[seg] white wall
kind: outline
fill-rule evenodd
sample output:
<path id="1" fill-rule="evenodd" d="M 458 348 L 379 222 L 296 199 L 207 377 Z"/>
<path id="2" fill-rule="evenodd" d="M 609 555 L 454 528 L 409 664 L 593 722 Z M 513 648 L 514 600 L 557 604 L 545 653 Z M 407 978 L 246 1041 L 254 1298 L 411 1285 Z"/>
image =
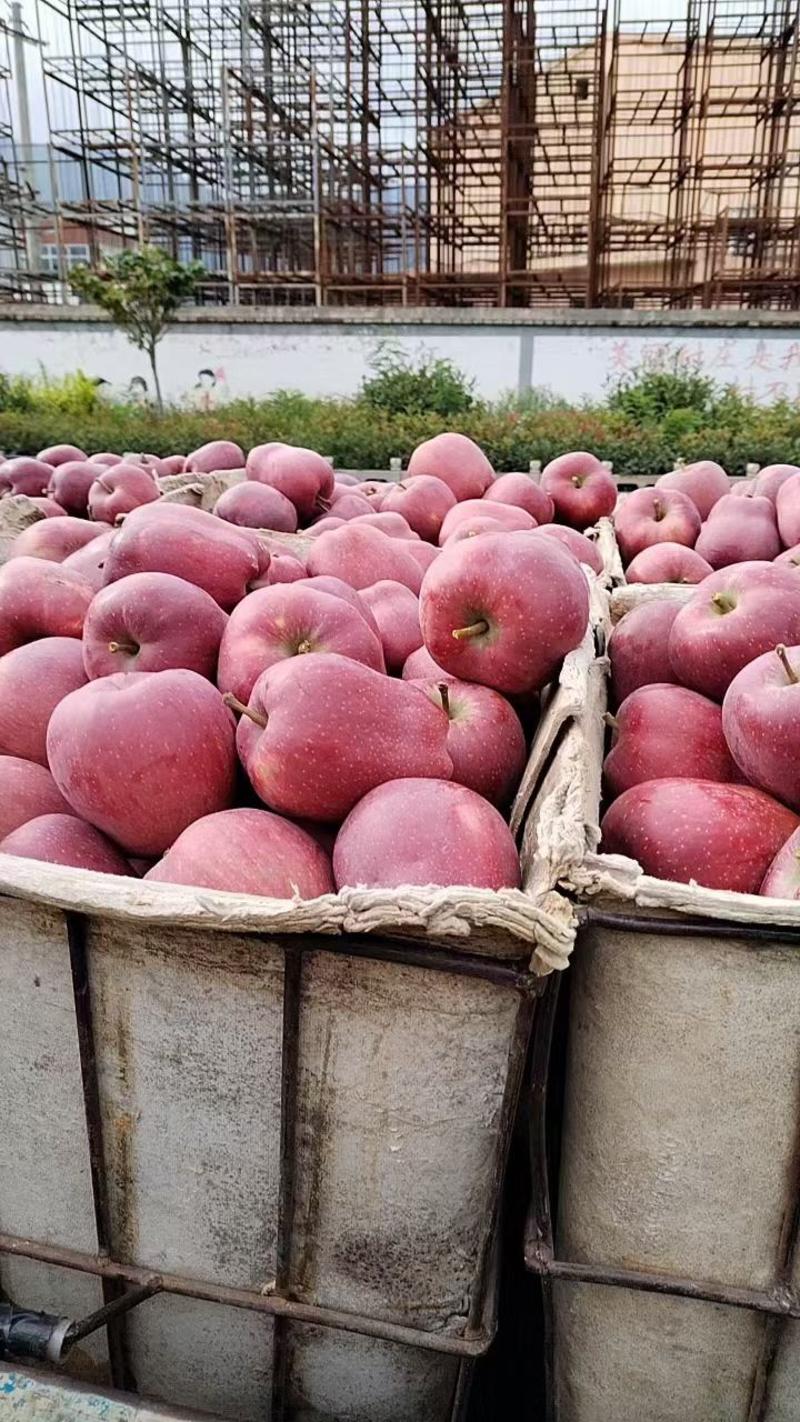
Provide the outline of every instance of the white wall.
<path id="1" fill-rule="evenodd" d="M 180 325 L 161 344 L 159 363 L 165 396 L 206 407 L 236 396 L 262 396 L 282 387 L 319 395 L 350 395 L 356 392 L 381 341 L 387 341 L 409 356 L 448 356 L 473 379 L 478 395 L 491 399 L 506 391 L 541 385 L 566 398 L 601 397 L 609 382 L 645 359 L 676 352 L 725 383 L 731 383 L 765 401 L 781 397 L 800 399 L 800 317 L 797 328 L 714 328 L 546 327 L 492 323 L 470 325 L 396 324 L 266 323 L 234 325 L 219 319 Z M 77 369 L 109 381 L 115 395 L 125 395 L 134 376 L 150 380 L 146 359 L 117 332 L 97 322 L 4 320 L 0 316 L 0 369 L 8 373 L 64 375 Z M 215 372 L 216 385 L 207 393 L 208 380 L 198 384 L 198 372 L 206 366 Z"/>

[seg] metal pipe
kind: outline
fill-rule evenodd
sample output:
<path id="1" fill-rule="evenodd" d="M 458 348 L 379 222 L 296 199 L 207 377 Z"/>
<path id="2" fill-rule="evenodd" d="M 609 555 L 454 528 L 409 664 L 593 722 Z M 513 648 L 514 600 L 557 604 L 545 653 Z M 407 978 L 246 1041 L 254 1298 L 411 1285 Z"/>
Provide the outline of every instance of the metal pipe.
<path id="1" fill-rule="evenodd" d="M 478 1357 L 486 1352 L 492 1341 L 492 1332 L 483 1324 L 480 1330 L 470 1336 L 461 1337 L 429 1332 L 412 1327 L 330 1308 L 309 1305 L 276 1295 L 218 1285 L 181 1275 L 162 1273 L 158 1275 L 161 1292 L 241 1309 L 383 1340 L 436 1353 L 462 1357 Z M 153 1271 L 117 1261 L 107 1256 L 49 1244 L 3 1233 L 0 1237 L 0 1255 L 26 1258 L 106 1279 L 145 1286 L 153 1280 Z"/>

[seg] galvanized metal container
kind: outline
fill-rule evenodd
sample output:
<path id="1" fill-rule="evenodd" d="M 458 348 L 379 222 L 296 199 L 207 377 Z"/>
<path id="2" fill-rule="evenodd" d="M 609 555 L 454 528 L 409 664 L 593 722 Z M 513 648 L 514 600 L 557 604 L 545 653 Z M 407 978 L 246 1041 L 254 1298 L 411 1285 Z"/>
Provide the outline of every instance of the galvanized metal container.
<path id="1" fill-rule="evenodd" d="M 504 1166 L 527 1051 L 547 973 L 567 964 L 576 929 L 572 906 L 541 879 L 526 824 L 540 784 L 551 776 L 595 646 L 591 630 L 548 697 L 512 818 L 521 842 L 524 889 L 493 892 L 470 889 L 347 890 L 310 902 L 287 902 L 121 879 L 0 856 L 0 1072 L 5 1140 L 15 1144 L 0 1155 L 0 1289 L 18 1305 L 74 1320 L 104 1309 L 68 1357 L 84 1378 L 240 1422 L 430 1422 L 463 1416 L 473 1360 L 489 1346 L 494 1329 L 494 1248 Z M 61 1358 L 52 1337 L 39 1356 Z M 595 591 L 595 621 L 604 603 Z"/>
<path id="2" fill-rule="evenodd" d="M 586 766 L 586 792 L 562 803 L 554 825 L 554 804 L 541 795 L 533 837 L 558 883 L 572 895 L 582 920 L 570 983 L 565 1083 L 560 1138 L 547 1147 L 546 1126 L 558 1113 L 558 1100 L 546 1100 L 561 1078 L 548 1070 L 548 1033 L 540 1020 L 534 1069 L 533 1198 L 526 1244 L 527 1263 L 543 1277 L 547 1323 L 549 1415 L 562 1422 L 795 1422 L 800 1415 L 800 1264 L 797 1247 L 800 1212 L 800 905 L 657 881 L 628 859 L 597 853 L 598 765 L 602 750 L 603 677 L 586 676 L 584 716 L 571 729 L 565 759 Z M 630 588 L 612 596 L 612 613 L 664 590 Z M 544 1010 L 552 1025 L 555 995 L 549 991 Z M 550 1171 L 558 1177 L 557 1200 L 550 1201 Z"/>

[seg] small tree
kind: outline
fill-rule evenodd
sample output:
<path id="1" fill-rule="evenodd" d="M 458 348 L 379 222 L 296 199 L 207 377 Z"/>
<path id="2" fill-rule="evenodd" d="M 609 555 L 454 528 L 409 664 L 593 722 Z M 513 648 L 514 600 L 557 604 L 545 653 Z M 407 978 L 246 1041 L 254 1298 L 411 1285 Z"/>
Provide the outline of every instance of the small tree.
<path id="1" fill-rule="evenodd" d="M 162 410 L 163 404 L 156 360 L 156 349 L 180 304 L 191 295 L 204 270 L 201 262 L 181 263 L 159 248 L 146 246 L 139 249 L 129 249 L 108 257 L 95 269 L 80 265 L 70 273 L 70 285 L 76 293 L 105 310 L 136 347 L 147 353 L 152 373 L 158 407 Z"/>

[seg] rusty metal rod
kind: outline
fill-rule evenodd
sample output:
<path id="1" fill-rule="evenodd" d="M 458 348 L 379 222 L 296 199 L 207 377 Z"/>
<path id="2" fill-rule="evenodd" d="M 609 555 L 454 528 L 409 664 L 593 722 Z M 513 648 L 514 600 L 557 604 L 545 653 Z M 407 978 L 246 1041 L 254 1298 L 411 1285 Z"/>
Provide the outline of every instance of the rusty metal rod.
<path id="1" fill-rule="evenodd" d="M 800 1298 L 796 1290 L 778 1287 L 770 1292 L 716 1283 L 695 1281 L 688 1278 L 641 1270 L 631 1270 L 593 1264 L 584 1264 L 547 1257 L 547 1251 L 539 1247 L 531 1247 L 530 1240 L 526 1249 L 526 1264 L 529 1269 L 546 1277 L 577 1283 L 589 1283 L 668 1295 L 709 1302 L 787 1318 L 800 1318 Z"/>
<path id="2" fill-rule="evenodd" d="M 486 1352 L 494 1334 L 484 1325 L 478 1330 L 460 1337 L 430 1332 L 357 1314 L 301 1303 L 273 1294 L 263 1294 L 250 1290 L 223 1286 L 180 1275 L 160 1273 L 159 1278 L 162 1292 L 285 1318 L 297 1322 L 321 1326 L 452 1356 L 477 1357 Z M 0 1237 L 0 1255 L 28 1258 L 102 1278 L 127 1282 L 141 1286 L 153 1281 L 153 1270 L 122 1263 L 107 1257 L 3 1233 Z"/>
<path id="3" fill-rule="evenodd" d="M 65 1352 L 81 1340 L 137 1306 L 142 1302 L 160 1292 L 162 1288 L 162 1282 L 159 1275 L 155 1274 L 142 1285 L 127 1290 L 115 1299 L 71 1326 L 67 1332 L 64 1342 Z"/>

